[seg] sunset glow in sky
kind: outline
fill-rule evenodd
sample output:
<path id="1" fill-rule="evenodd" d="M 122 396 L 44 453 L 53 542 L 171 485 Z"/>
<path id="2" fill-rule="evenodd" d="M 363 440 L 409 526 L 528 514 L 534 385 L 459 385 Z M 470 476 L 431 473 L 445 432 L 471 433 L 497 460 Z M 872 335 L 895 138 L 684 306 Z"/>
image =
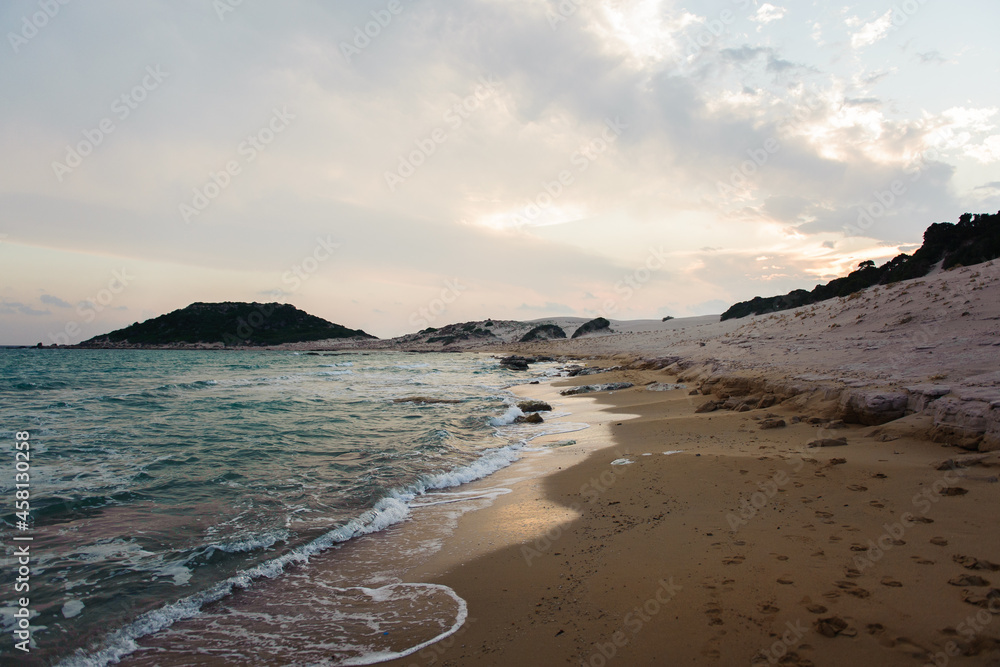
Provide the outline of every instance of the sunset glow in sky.
<path id="1" fill-rule="evenodd" d="M 720 313 L 735 301 L 815 286 L 869 259 L 880 262 L 917 246 L 928 224 L 1000 209 L 1000 49 L 995 35 L 1000 5 L 988 0 L 947 3 L 925 0 L 864 3 L 732 0 L 382 0 L 332 3 L 250 0 L 71 2 L 17 0 L 0 4 L 0 344 L 75 342 L 200 301 L 282 301 L 346 326 L 384 337 L 415 331 L 433 300 L 448 294 L 447 309 L 426 321 L 433 326 L 486 317 L 523 320 L 569 315 L 630 319 Z"/>

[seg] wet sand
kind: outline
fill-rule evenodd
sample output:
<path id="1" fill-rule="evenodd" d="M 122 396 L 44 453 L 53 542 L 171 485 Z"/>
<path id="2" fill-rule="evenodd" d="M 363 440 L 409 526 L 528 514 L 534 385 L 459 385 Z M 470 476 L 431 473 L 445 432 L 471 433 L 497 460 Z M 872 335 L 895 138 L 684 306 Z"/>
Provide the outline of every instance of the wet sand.
<path id="1" fill-rule="evenodd" d="M 662 371 L 623 371 L 524 388 L 527 395 L 555 400 L 574 413 L 569 419 L 594 423 L 584 439 L 593 451 L 581 462 L 524 484 L 486 509 L 466 515 L 440 553 L 409 573 L 406 580 L 447 584 L 468 602 L 469 620 L 457 634 L 391 665 L 605 665 L 722 664 L 847 665 L 993 664 L 1000 659 L 1000 626 L 991 594 L 1000 581 L 1000 541 L 994 516 L 1000 493 L 992 457 L 982 466 L 937 471 L 936 465 L 962 451 L 909 436 L 906 425 L 828 429 L 792 418 L 810 418 L 810 405 L 743 412 L 694 413 L 705 397 L 689 396 L 687 388 L 665 392 L 646 391 L 646 382 L 673 380 Z M 560 386 L 620 380 L 635 382 L 634 389 L 578 397 L 559 397 Z M 808 448 L 810 440 L 844 438 L 847 446 Z M 785 420 L 785 427 L 760 429 L 767 414 Z"/>

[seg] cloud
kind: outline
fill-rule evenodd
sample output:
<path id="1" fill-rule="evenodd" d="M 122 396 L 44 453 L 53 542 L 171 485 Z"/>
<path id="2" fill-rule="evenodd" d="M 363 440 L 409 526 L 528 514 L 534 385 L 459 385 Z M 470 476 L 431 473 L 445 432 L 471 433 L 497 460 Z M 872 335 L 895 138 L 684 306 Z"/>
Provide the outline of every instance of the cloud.
<path id="1" fill-rule="evenodd" d="M 766 3 L 759 7 L 757 11 L 749 20 L 764 24 L 779 20 L 785 16 L 788 11 L 782 7 L 777 7 L 768 3 Z"/>
<path id="2" fill-rule="evenodd" d="M 922 64 L 941 65 L 954 63 L 935 50 L 926 52 L 921 52 L 917 53 L 917 57 Z"/>
<path id="3" fill-rule="evenodd" d="M 52 315 L 51 311 L 47 310 L 40 310 L 26 304 L 20 302 L 0 301 L 0 313 L 7 314 L 18 314 L 35 317 L 35 316 Z"/>
<path id="4" fill-rule="evenodd" d="M 59 298 L 48 294 L 44 294 L 40 297 L 40 301 L 45 304 L 55 306 L 59 308 L 72 308 L 72 305 L 65 301 Z"/>
<path id="5" fill-rule="evenodd" d="M 986 138 L 982 144 L 970 146 L 966 147 L 966 154 L 984 164 L 992 164 L 1000 161 L 1000 135 L 993 135 Z"/>
<path id="6" fill-rule="evenodd" d="M 860 29 L 851 36 L 851 46 L 856 49 L 872 45 L 884 38 L 888 33 L 892 27 L 892 11 L 891 9 L 879 18 L 863 25 Z M 848 25 L 852 25 L 849 21 Z"/>
<path id="7" fill-rule="evenodd" d="M 871 97 L 866 97 L 862 98 L 845 98 L 844 104 L 848 106 L 879 106 L 883 103 L 879 98 Z"/>

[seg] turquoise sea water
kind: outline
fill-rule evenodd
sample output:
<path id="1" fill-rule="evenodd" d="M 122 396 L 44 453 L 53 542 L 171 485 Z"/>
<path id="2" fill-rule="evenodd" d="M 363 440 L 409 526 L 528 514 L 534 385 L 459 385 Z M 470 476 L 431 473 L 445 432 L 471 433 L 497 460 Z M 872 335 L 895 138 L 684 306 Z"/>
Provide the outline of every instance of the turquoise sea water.
<path id="1" fill-rule="evenodd" d="M 7 558 L 0 579 L 5 607 L 3 635 L 13 631 L 14 535 L 32 535 L 31 597 L 33 646 L 30 656 L 16 656 L 37 664 L 105 664 L 116 659 L 137 660 L 144 652 L 133 653 L 148 637 L 196 633 L 200 642 L 213 635 L 205 627 L 185 630 L 182 622 L 204 622 L 219 608 L 218 618 L 244 612 L 254 619 L 220 630 L 222 621 L 212 621 L 217 643 L 198 649 L 210 662 L 255 662 L 233 647 L 271 646 L 266 625 L 279 622 L 268 596 L 287 601 L 289 586 L 311 590 L 303 607 L 330 604 L 324 617 L 298 623 L 322 625 L 323 646 L 288 658 L 288 663 L 316 664 L 315 655 L 327 656 L 328 664 L 364 663 L 379 651 L 388 655 L 417 640 L 400 631 L 395 645 L 376 647 L 362 635 L 390 636 L 372 605 L 392 599 L 393 610 L 431 606 L 451 609 L 429 625 L 446 632 L 461 612 L 450 591 L 416 586 L 404 589 L 387 577 L 384 589 L 354 587 L 295 568 L 310 559 L 335 565 L 340 547 L 411 518 L 415 508 L 463 499 L 458 485 L 485 476 L 515 460 L 531 427 L 507 426 L 515 413 L 507 386 L 526 379 L 481 355 L 143 351 L 0 350 L 0 518 Z M 28 531 L 17 531 L 14 509 L 14 436 L 17 431 L 30 431 L 32 522 Z M 12 656 L 11 641 L 4 641 L 0 655 Z M 439 498 L 440 489 L 450 489 L 451 498 Z"/>

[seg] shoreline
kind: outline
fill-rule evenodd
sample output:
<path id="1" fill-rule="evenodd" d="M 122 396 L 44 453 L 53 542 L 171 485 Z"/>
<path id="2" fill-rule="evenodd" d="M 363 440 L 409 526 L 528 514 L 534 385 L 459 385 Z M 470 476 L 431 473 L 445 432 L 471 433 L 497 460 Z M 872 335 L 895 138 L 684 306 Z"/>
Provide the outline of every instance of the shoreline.
<path id="1" fill-rule="evenodd" d="M 596 377 L 564 379 L 524 392 L 531 398 L 569 385 L 630 379 L 637 386 L 612 394 L 595 394 L 570 419 L 596 423 L 593 440 L 608 437 L 607 446 L 592 450 L 582 461 L 534 481 L 518 504 L 506 498 L 464 517 L 438 557 L 410 572 L 407 580 L 442 582 L 468 602 L 469 622 L 453 636 L 391 665 L 607 664 L 617 659 L 622 664 L 839 664 L 922 665 L 940 656 L 969 665 L 1000 656 L 1000 628 L 989 609 L 991 588 L 970 577 L 998 578 L 960 564 L 1000 562 L 1000 544 L 988 506 L 1000 500 L 1000 488 L 988 469 L 935 470 L 936 464 L 960 454 L 955 448 L 859 425 L 832 430 L 792 419 L 809 416 L 815 404 L 736 412 L 694 413 L 702 399 L 684 390 L 646 392 L 644 382 L 677 380 L 663 370 L 617 371 Z M 805 443 L 824 436 L 847 437 L 848 446 L 808 449 Z M 510 519 L 533 515 L 532 506 L 545 509 L 547 520 L 528 529 Z M 786 420 L 786 427 L 760 430 L 761 416 L 770 413 Z M 492 537 L 503 544 L 486 552 L 467 549 Z M 614 467 L 611 461 L 626 456 L 633 463 Z M 579 397 L 563 397 L 572 407 Z"/>

